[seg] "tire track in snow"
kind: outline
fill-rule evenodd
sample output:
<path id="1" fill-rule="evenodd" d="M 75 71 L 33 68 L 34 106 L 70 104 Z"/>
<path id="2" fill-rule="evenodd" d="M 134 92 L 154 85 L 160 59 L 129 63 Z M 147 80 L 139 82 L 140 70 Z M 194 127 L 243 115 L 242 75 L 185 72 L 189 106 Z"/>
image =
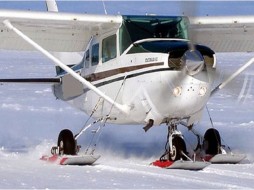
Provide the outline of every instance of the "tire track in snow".
<path id="1" fill-rule="evenodd" d="M 230 182 L 225 182 L 225 180 L 218 180 L 217 177 L 219 176 L 223 176 L 223 178 L 231 173 L 232 174 L 230 177 L 238 178 L 242 172 L 232 171 L 213 168 L 208 168 L 202 171 L 175 170 L 171 169 L 164 169 L 158 168 L 151 166 L 137 165 L 129 164 L 124 162 L 125 166 L 117 162 L 117 166 L 107 165 L 103 163 L 95 167 L 98 168 L 102 171 L 107 172 L 117 173 L 118 175 L 122 175 L 143 176 L 155 179 L 163 185 L 163 183 L 168 182 L 165 184 L 171 184 L 171 186 L 166 188 L 194 188 L 192 187 L 206 188 L 252 188 L 250 187 L 237 184 L 235 180 L 230 180 Z M 249 179 L 253 180 L 253 174 L 246 173 L 246 175 L 250 175 L 247 178 L 243 177 L 240 179 Z"/>

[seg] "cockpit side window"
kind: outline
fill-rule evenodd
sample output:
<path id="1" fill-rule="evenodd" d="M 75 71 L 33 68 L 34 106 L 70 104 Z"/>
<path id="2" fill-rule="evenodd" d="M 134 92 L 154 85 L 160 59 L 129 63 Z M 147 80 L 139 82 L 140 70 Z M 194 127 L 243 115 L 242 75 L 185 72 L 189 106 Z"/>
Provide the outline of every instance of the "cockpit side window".
<path id="1" fill-rule="evenodd" d="M 99 44 L 94 44 L 92 47 L 92 57 L 91 55 L 92 59 L 91 65 L 94 66 L 98 64 L 99 62 Z"/>
<path id="2" fill-rule="evenodd" d="M 103 63 L 115 58 L 116 58 L 116 35 L 111 35 L 113 36 L 110 36 L 102 40 L 102 61 Z"/>

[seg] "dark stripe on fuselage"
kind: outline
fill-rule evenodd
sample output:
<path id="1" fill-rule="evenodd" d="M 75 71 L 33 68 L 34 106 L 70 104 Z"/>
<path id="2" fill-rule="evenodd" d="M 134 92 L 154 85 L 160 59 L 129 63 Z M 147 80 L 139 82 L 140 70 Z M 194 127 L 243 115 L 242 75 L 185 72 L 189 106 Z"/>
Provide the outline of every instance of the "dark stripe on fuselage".
<path id="1" fill-rule="evenodd" d="M 85 79 L 90 82 L 92 82 L 96 81 L 117 75 L 123 73 L 129 72 L 146 68 L 156 66 L 160 66 L 164 65 L 164 62 L 160 62 L 156 63 L 153 63 L 140 65 L 125 67 L 114 69 L 106 71 L 95 73 L 93 73 L 87 76 L 85 76 Z"/>
<path id="2" fill-rule="evenodd" d="M 128 76 L 124 76 L 109 80 L 105 81 L 95 84 L 93 84 L 94 86 L 99 87 L 112 83 L 119 81 L 121 81 L 125 79 L 128 79 L 142 75 L 156 72 L 165 71 L 171 71 L 175 69 L 171 68 L 161 68 L 159 69 L 155 69 L 141 72 L 127 75 Z M 87 88 L 85 88 L 84 91 L 85 94 L 87 92 L 91 90 Z"/>

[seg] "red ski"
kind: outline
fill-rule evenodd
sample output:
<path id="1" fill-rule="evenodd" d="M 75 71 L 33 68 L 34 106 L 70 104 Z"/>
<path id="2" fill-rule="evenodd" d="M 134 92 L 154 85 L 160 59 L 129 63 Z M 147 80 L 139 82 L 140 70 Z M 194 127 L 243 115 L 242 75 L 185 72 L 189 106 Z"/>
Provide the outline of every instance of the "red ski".
<path id="1" fill-rule="evenodd" d="M 95 161 L 99 159 L 101 157 L 98 155 L 61 155 L 63 156 L 57 155 L 53 155 L 51 156 L 42 156 L 41 160 L 45 161 L 62 165 L 92 165 Z"/>
<path id="2" fill-rule="evenodd" d="M 152 163 L 152 165 L 157 166 L 162 168 L 171 169 L 176 169 L 193 170 L 201 170 L 210 165 L 210 163 L 209 162 L 201 161 L 189 161 L 179 160 L 175 161 L 165 160 L 156 160 L 156 161 Z"/>

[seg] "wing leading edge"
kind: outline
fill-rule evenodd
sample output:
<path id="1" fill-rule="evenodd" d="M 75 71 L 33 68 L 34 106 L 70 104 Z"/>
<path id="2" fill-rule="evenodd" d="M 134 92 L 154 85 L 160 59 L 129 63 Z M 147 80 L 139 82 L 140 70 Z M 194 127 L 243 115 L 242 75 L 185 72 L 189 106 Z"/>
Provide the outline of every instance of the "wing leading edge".
<path id="1" fill-rule="evenodd" d="M 84 50 L 90 39 L 92 35 L 102 34 L 108 31 L 117 30 L 122 22 L 122 16 L 117 16 L 101 15 L 75 14 L 51 12 L 42 12 L 22 11 L 0 10 L 0 49 L 19 50 L 34 50 L 33 48 L 22 40 L 14 33 L 11 30 L 7 29 L 3 23 L 4 20 L 9 20 L 13 25 L 24 33 L 39 44 L 49 51 L 62 52 L 79 52 Z"/>
<path id="2" fill-rule="evenodd" d="M 206 17 L 200 17 L 190 18 L 190 24 L 189 28 L 190 34 L 190 38 L 194 43 L 203 44 L 211 48 L 216 52 L 249 52 L 254 51 L 254 40 L 253 36 L 254 32 L 254 16 L 216 16 L 212 17 L 208 16 Z"/>
<path id="3" fill-rule="evenodd" d="M 122 16 L 102 15 L 76 14 L 53 12 L 42 12 L 22 11 L 0 10 L 0 49 L 21 50 L 33 50 L 29 45 L 19 38 L 11 31 L 6 28 L 3 23 L 4 20 L 8 20 L 17 28 L 39 44 L 49 51 L 62 52 L 79 52 L 84 50 L 91 37 L 91 36 L 113 30 L 117 30 L 120 26 L 122 22 Z M 254 40 L 253 36 L 254 32 L 254 16 L 232 16 L 212 17 L 209 16 L 205 17 L 196 17 L 190 18 L 190 24 L 189 28 L 191 39 L 194 43 L 202 44 L 207 46 L 218 52 L 245 52 L 254 51 Z"/>

